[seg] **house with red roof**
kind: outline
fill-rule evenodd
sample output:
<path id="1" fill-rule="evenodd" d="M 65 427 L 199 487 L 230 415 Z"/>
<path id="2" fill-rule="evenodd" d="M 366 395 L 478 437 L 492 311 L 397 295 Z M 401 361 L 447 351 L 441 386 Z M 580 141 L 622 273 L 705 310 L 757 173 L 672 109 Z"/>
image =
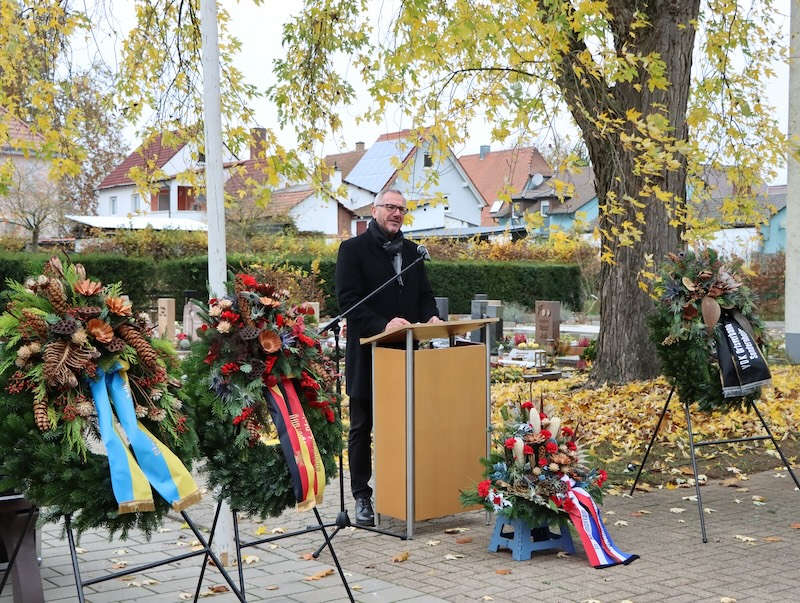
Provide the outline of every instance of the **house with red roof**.
<path id="1" fill-rule="evenodd" d="M 0 184 L 0 207 L 0 234 L 22 235 L 28 231 L 37 230 L 36 237 L 51 237 L 57 234 L 58 226 L 63 210 L 59 203 L 57 185 L 49 178 L 50 162 L 42 154 L 47 142 L 42 135 L 32 130 L 24 121 L 13 115 L 5 107 L 0 107 L 0 166 L 11 165 L 9 181 Z M 29 228 L 23 228 L 22 224 L 27 224 Z"/>
<path id="2" fill-rule="evenodd" d="M 459 156 L 459 161 L 487 202 L 481 214 L 481 226 L 493 226 L 499 224 L 498 218 L 505 217 L 511 213 L 511 199 L 527 190 L 534 188 L 544 180 L 552 175 L 552 170 L 537 149 L 533 146 L 491 151 L 490 145 L 481 145 L 479 153 Z"/>
<path id="3" fill-rule="evenodd" d="M 401 191 L 412 209 L 407 216 L 404 231 L 411 233 L 422 231 L 435 232 L 449 229 L 480 226 L 481 212 L 486 205 L 485 199 L 450 149 L 442 153 L 433 152 L 433 141 L 420 137 L 410 129 L 381 135 L 343 178 L 348 193 L 342 203 L 356 215 L 353 221 L 351 235 L 363 232 L 370 218 L 372 205 L 378 193 L 391 189 Z"/>
<path id="4" fill-rule="evenodd" d="M 188 230 L 206 230 L 205 199 L 197 194 L 189 182 L 183 179 L 182 175 L 202 168 L 202 154 L 188 144 L 180 140 L 171 132 L 154 135 L 147 139 L 108 174 L 97 187 L 98 198 L 97 216 L 67 216 L 73 220 L 93 227 L 108 228 L 143 228 L 149 226 L 156 228 L 172 228 Z M 133 177 L 137 170 L 156 175 L 155 190 L 144 195 L 139 189 Z"/>

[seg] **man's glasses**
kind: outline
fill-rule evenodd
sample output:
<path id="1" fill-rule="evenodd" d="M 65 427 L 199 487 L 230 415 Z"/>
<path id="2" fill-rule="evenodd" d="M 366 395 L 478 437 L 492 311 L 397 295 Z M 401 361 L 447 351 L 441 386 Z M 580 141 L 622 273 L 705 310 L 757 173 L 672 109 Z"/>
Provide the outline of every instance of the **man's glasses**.
<path id="1" fill-rule="evenodd" d="M 406 207 L 393 204 L 377 204 L 377 207 L 382 207 L 386 209 L 390 213 L 396 212 L 402 215 L 406 215 L 409 211 Z"/>

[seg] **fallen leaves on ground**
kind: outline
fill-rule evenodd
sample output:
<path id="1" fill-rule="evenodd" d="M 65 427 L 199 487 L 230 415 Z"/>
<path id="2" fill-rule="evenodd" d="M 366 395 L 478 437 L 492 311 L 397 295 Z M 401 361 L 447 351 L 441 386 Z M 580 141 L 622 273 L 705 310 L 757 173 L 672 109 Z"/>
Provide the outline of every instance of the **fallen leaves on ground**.
<path id="1" fill-rule="evenodd" d="M 470 537 L 460 537 L 454 541 L 458 544 L 465 544 L 470 543 L 474 540 Z"/>
<path id="2" fill-rule="evenodd" d="M 512 573 L 512 570 L 510 569 L 498 569 L 494 572 L 497 574 L 502 575 L 508 575 Z"/>
<path id="3" fill-rule="evenodd" d="M 87 552 L 88 552 L 88 550 L 84 548 L 80 547 L 76 547 L 76 549 L 75 549 L 77 554 L 83 554 Z"/>
<path id="4" fill-rule="evenodd" d="M 264 588 L 267 590 L 278 590 L 280 586 L 272 584 L 274 585 L 269 585 Z"/>
<path id="5" fill-rule="evenodd" d="M 768 536 L 770 537 L 765 537 L 763 541 L 771 543 L 778 542 L 782 542 L 784 539 L 778 536 Z"/>
<path id="6" fill-rule="evenodd" d="M 203 598 L 215 596 L 222 593 L 229 592 L 229 588 L 225 585 L 214 585 L 207 590 L 201 592 L 199 596 Z"/>
<path id="7" fill-rule="evenodd" d="M 112 569 L 121 569 L 126 568 L 128 564 L 127 561 L 126 561 L 113 558 L 110 560 L 112 564 Z"/>
<path id="8" fill-rule="evenodd" d="M 797 522 L 790 524 L 790 528 L 793 529 L 800 529 L 800 522 Z"/>
<path id="9" fill-rule="evenodd" d="M 255 555 L 246 555 L 242 558 L 242 562 L 247 565 L 251 565 L 261 560 L 259 557 Z"/>
<path id="10" fill-rule="evenodd" d="M 255 532 L 256 535 L 259 536 L 266 534 L 268 530 L 265 526 L 261 525 L 260 527 L 259 525 Z"/>
<path id="11" fill-rule="evenodd" d="M 564 551 L 558 551 L 556 555 L 557 559 L 558 558 L 564 559 L 569 558 L 570 554 Z"/>
<path id="12" fill-rule="evenodd" d="M 470 530 L 468 529 L 470 528 L 462 527 L 456 527 L 452 528 L 448 528 L 444 530 L 445 535 L 446 534 L 460 534 Z"/>
<path id="13" fill-rule="evenodd" d="M 330 568 L 327 568 L 304 578 L 305 581 L 317 581 L 325 577 L 332 575 L 334 572 L 334 570 Z"/>
<path id="14" fill-rule="evenodd" d="M 313 554 L 311 553 L 306 553 L 300 556 L 301 559 L 309 561 L 314 559 Z"/>
<path id="15" fill-rule="evenodd" d="M 465 555 L 459 554 L 449 553 L 444 556 L 445 561 L 446 560 L 454 560 L 463 559 Z"/>
<path id="16" fill-rule="evenodd" d="M 285 534 L 286 532 L 286 530 L 284 528 L 280 527 L 275 527 L 277 528 L 273 528 L 270 532 L 272 534 Z"/>
<path id="17" fill-rule="evenodd" d="M 720 599 L 720 603 L 736 603 L 737 600 L 735 598 L 727 597 L 721 597 Z"/>
<path id="18" fill-rule="evenodd" d="M 614 522 L 615 527 L 616 526 L 620 526 L 622 527 L 627 526 L 629 525 L 627 521 L 623 520 L 618 520 Z"/>
<path id="19" fill-rule="evenodd" d="M 677 514 L 682 513 L 685 511 L 685 508 L 677 507 L 672 507 L 669 512 Z"/>
<path id="20" fill-rule="evenodd" d="M 409 557 L 409 551 L 404 551 L 400 553 L 399 553 L 392 558 L 392 561 L 397 563 L 406 561 Z"/>
<path id="21" fill-rule="evenodd" d="M 350 585 L 351 590 L 359 591 L 363 590 L 363 586 L 359 584 L 352 584 L 354 585 Z"/>
<path id="22" fill-rule="evenodd" d="M 435 546 L 440 544 L 441 542 L 440 540 L 436 540 L 430 539 L 432 540 L 428 540 L 426 543 L 427 546 Z"/>
<path id="23" fill-rule="evenodd" d="M 739 540 L 746 543 L 751 543 L 755 542 L 755 538 L 749 536 L 741 535 L 734 535 L 735 539 Z"/>

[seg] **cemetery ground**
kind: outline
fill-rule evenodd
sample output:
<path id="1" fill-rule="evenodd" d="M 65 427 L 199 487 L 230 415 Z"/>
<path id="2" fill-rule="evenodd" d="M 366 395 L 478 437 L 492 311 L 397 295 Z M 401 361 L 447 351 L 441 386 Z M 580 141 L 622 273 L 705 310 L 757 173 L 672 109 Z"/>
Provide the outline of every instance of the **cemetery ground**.
<path id="1" fill-rule="evenodd" d="M 631 498 L 627 493 L 635 473 L 629 466 L 639 464 L 669 390 L 664 380 L 595 389 L 584 388 L 581 376 L 544 384 L 498 383 L 492 387 L 495 407 L 527 397 L 553 404 L 564 415 L 581 416 L 581 440 L 610 475 L 611 486 L 602 507 L 605 524 L 621 550 L 642 556 L 631 565 L 592 570 L 575 535 L 576 554 L 536 553 L 530 561 L 513 562 L 509 551 L 487 552 L 493 526 L 481 510 L 418 523 L 414 540 L 405 541 L 356 529 L 346 529 L 334 539 L 335 549 L 358 601 L 714 601 L 793 601 L 796 588 L 796 559 L 800 546 L 800 495 L 768 441 L 700 449 L 699 470 L 708 479 L 701 488 L 709 543 L 702 544 L 682 406 L 674 398 L 649 459 L 641 488 Z M 245 549 L 243 562 L 249 600 L 340 601 L 346 597 L 327 550 L 315 561 L 309 555 L 321 542 L 321 536 L 312 534 Z M 110 540 L 100 531 L 87 532 L 80 541 L 83 576 L 90 578 L 183 552 L 196 545 L 193 535 L 176 515 L 149 540 L 135 532 L 128 541 Z M 194 592 L 200 559 L 194 558 L 87 588 L 87 600 L 94 603 L 114 601 L 181 601 Z M 800 367 L 773 366 L 774 387 L 766 391 L 760 409 L 796 470 L 800 419 Z M 46 601 L 76 601 L 70 560 L 61 524 L 42 526 L 42 572 Z M 762 432 L 756 418 L 736 411 L 726 414 L 692 413 L 697 440 L 758 435 Z M 244 518 L 239 523 L 245 541 L 312 525 L 312 516 L 287 510 L 282 516 L 261 521 Z M 215 601 L 234 601 L 219 573 L 211 567 L 201 593 Z M 210 494 L 188 512 L 201 526 L 210 527 L 214 506 Z M 331 479 L 321 511 L 324 518 L 332 522 L 338 507 L 338 480 Z M 401 523 L 390 521 L 382 526 L 401 530 Z M 12 602 L 7 589 L 0 603 Z M 346 497 L 352 515 L 353 501 Z"/>

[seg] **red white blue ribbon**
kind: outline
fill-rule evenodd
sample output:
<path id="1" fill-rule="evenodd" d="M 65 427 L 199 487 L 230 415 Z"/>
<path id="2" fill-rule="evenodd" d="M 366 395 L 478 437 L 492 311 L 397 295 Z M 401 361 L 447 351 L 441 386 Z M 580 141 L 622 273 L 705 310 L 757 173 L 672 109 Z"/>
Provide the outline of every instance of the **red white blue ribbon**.
<path id="1" fill-rule="evenodd" d="M 567 512 L 581 540 L 590 564 L 596 569 L 600 569 L 621 564 L 628 564 L 639 558 L 638 555 L 624 553 L 617 548 L 604 525 L 598 509 L 588 492 L 582 488 L 575 486 L 575 481 L 565 475 L 561 478 L 568 486 L 567 492 L 558 495 L 555 502 Z"/>

